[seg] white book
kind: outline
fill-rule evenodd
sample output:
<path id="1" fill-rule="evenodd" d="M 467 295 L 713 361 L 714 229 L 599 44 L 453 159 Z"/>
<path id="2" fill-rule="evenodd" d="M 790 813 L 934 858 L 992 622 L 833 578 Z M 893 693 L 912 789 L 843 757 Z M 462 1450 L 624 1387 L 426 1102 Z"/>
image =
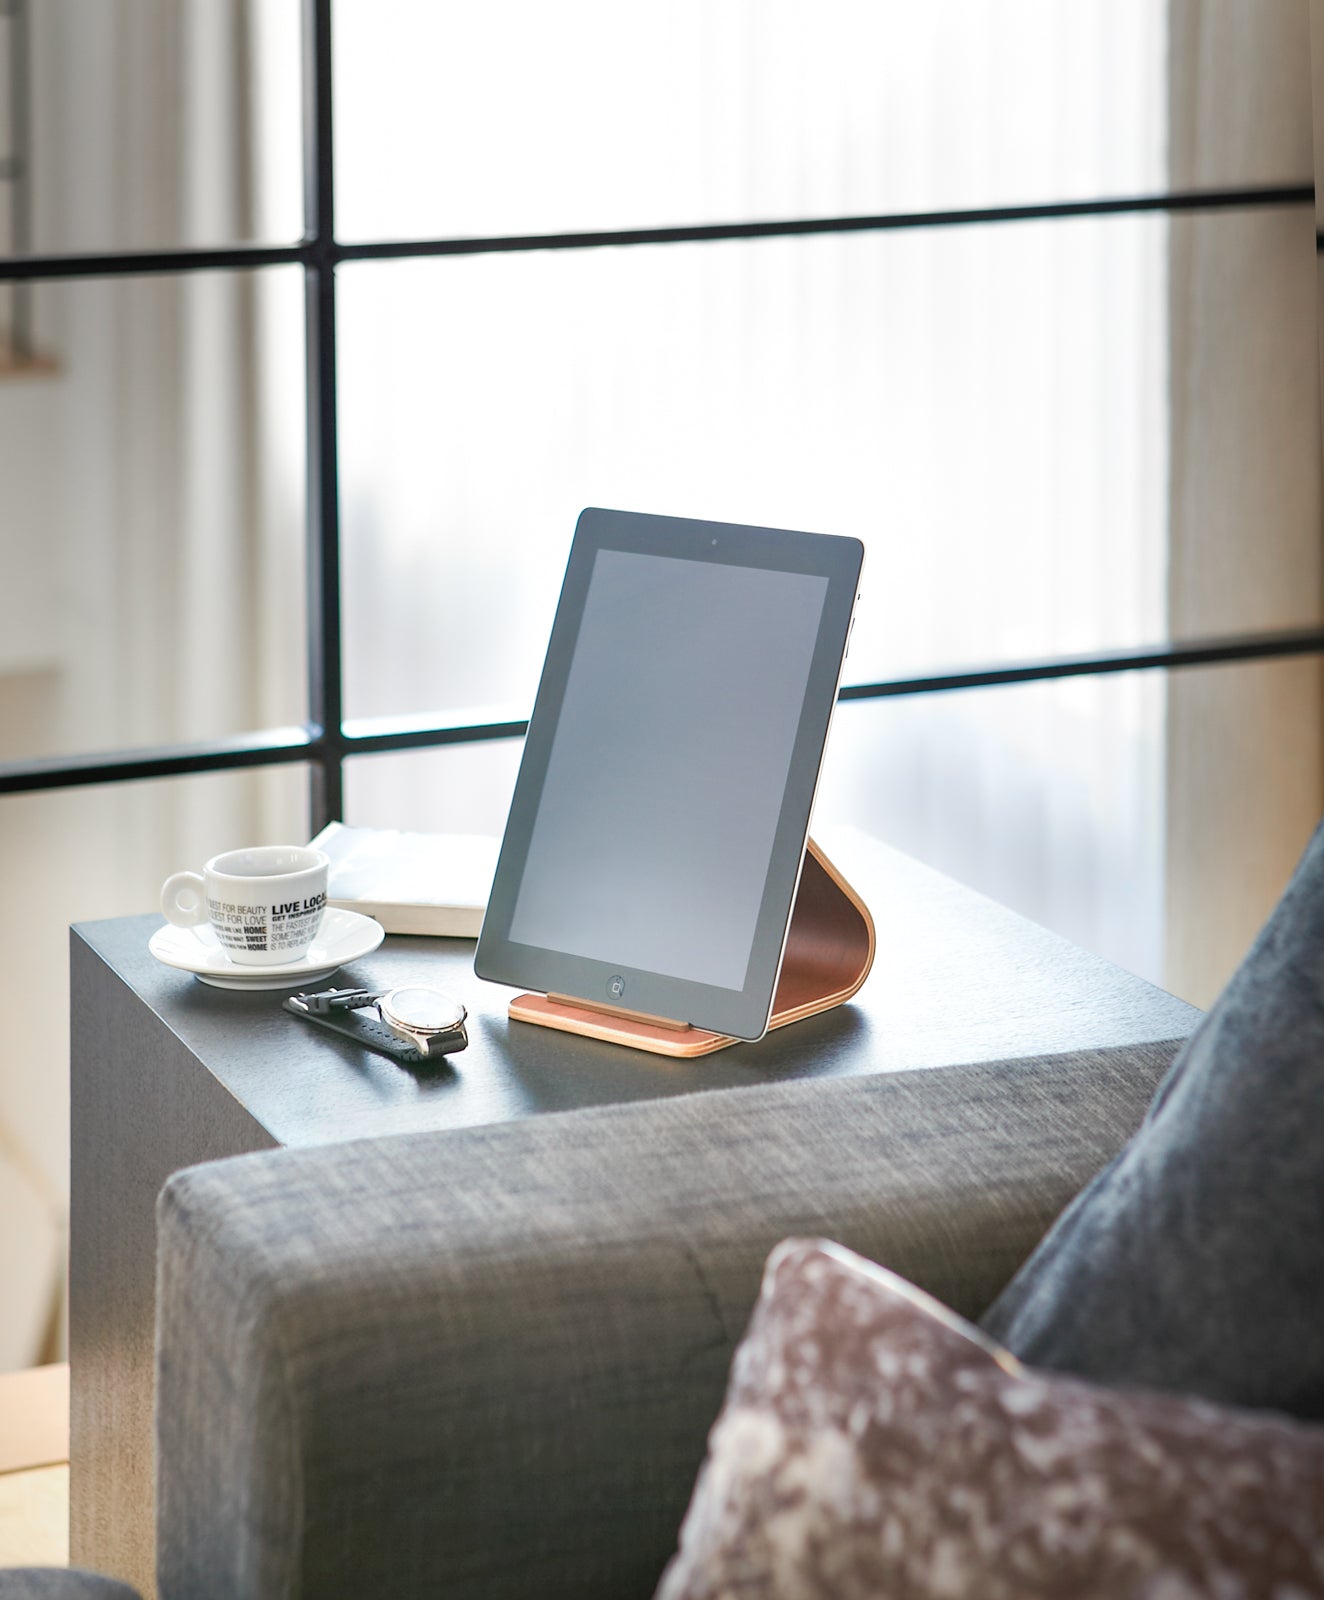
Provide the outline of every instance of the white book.
<path id="1" fill-rule="evenodd" d="M 485 835 L 435 834 L 349 826 L 332 821 L 310 843 L 330 857 L 328 904 L 374 917 L 390 933 L 476 938 L 480 930 L 501 844 L 501 839 Z"/>

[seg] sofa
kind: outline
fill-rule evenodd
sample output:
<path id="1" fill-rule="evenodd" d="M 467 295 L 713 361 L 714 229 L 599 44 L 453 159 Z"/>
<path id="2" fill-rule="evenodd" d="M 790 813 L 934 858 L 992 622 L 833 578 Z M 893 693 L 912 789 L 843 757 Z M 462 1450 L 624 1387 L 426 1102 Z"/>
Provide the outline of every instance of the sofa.
<path id="1" fill-rule="evenodd" d="M 896 1269 L 966 1315 L 978 1316 L 1069 1200 L 1133 1133 L 1181 1040 L 1071 1055 L 733 1090 L 557 1114 L 486 1128 L 241 1156 L 177 1173 L 159 1197 L 158 1400 L 158 1593 L 173 1600 L 221 1596 L 567 1596 L 620 1600 L 651 1595 L 675 1540 L 768 1252 L 789 1233 L 822 1233 Z M 128 1594 L 89 1574 L 0 1573 L 0 1595 Z"/>
<path id="2" fill-rule="evenodd" d="M 179 1172 L 160 1195 L 158 1310 L 158 1577 L 162 1597 L 379 1595 L 649 1597 L 671 1552 L 768 1253 L 789 1234 L 825 1235 L 890 1266 L 966 1316 L 979 1316 L 1070 1199 L 1134 1132 L 1180 1041 L 1049 1058 L 735 1090 L 545 1116 L 495 1127 L 244 1156 Z"/>

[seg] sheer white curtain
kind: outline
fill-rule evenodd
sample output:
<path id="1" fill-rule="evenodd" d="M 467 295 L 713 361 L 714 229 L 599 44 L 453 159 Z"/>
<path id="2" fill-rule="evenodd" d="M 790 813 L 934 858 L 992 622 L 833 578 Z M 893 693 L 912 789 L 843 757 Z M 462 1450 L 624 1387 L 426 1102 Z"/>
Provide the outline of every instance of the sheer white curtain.
<path id="1" fill-rule="evenodd" d="M 24 587 L 23 648 L 0 651 L 0 755 L 23 757 L 186 741 L 302 719 L 301 282 L 294 268 L 268 286 L 238 273 L 80 281 L 37 290 L 38 341 L 58 364 L 49 377 L 0 385 L 0 480 L 5 486 L 4 552 L 39 552 L 45 582 Z M 68 1177 L 68 923 L 153 909 L 163 876 L 231 844 L 304 832 L 303 776 L 284 772 L 72 791 L 0 800 L 0 961 L 20 1002 L 5 1009 L 0 1038 L 0 1371 L 57 1354 Z M 260 228 L 272 172 L 284 183 L 291 163 L 256 161 L 253 151 L 289 98 L 271 85 L 271 49 L 297 47 L 297 14 L 271 7 L 256 41 L 249 8 L 222 0 L 120 0 L 103 5 L 47 0 L 32 7 L 35 219 L 39 249 L 101 250 L 245 240 Z M 276 360 L 259 359 L 258 323 Z"/>
<path id="2" fill-rule="evenodd" d="M 855 680 L 1145 641 L 1163 634 L 1166 494 L 1165 222 L 1155 218 L 1089 220 L 355 267 L 341 273 L 342 430 L 349 708 L 355 716 L 505 702 L 529 706 L 569 537 L 578 509 L 597 503 L 856 534 L 868 544 L 863 603 L 847 674 Z M 1158 190 L 1164 177 L 1166 36 L 1163 6 L 1016 4 L 682 5 L 659 12 L 583 3 L 549 21 L 540 7 L 434 8 L 337 5 L 340 222 L 345 233 L 493 233 L 1028 202 Z M 1163 693 L 1152 681 L 1117 680 L 843 707 L 833 737 L 819 814 L 858 822 L 1152 977 L 1161 966 Z M 515 759 L 493 752 L 377 761 L 350 777 L 355 820 L 500 829 Z"/>
<path id="3" fill-rule="evenodd" d="M 1321 548 L 1320 416 L 1314 218 L 1308 205 L 1279 210 L 1193 217 L 1173 227 L 1169 288 L 1171 367 L 1170 627 L 1180 637 L 1319 625 L 1324 601 L 1324 552 Z M 1166 976 L 1170 987 L 1203 1005 L 1212 1000 L 1279 896 L 1324 806 L 1324 677 L 1317 657 L 1250 666 L 1177 674 L 1170 687 L 1167 768 Z M 1250 9 L 1229 0 L 1172 0 L 1170 169 L 1174 188 L 1195 188 L 1214 180 L 1310 183 L 1314 169 L 1310 61 L 1313 29 L 1324 21 L 1301 0 L 1272 0 Z M 1234 97 L 1226 93 L 1229 63 L 1236 63 Z"/>

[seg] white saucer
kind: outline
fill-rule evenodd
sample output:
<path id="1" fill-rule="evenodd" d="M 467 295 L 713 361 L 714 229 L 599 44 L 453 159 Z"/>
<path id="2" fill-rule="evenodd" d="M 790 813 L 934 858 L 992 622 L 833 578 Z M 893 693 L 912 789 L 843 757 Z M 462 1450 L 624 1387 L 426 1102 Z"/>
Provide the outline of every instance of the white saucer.
<path id="1" fill-rule="evenodd" d="M 291 962 L 258 967 L 238 964 L 224 951 L 209 925 L 186 929 L 168 923 L 151 936 L 148 950 L 164 964 L 193 973 L 203 982 L 226 989 L 245 990 L 288 989 L 326 977 L 343 965 L 376 950 L 386 935 L 382 925 L 370 917 L 343 909 L 327 908 L 314 942 L 303 956 Z"/>

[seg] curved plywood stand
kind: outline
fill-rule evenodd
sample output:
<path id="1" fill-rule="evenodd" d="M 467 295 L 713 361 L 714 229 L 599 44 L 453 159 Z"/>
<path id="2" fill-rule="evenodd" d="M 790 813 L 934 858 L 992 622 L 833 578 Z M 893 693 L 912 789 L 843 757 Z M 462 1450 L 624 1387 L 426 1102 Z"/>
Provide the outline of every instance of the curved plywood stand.
<path id="1" fill-rule="evenodd" d="M 875 932 L 872 917 L 860 898 L 811 839 L 807 846 L 769 1026 L 769 1031 L 846 1002 L 866 980 L 875 953 Z M 513 1019 L 675 1057 L 698 1057 L 739 1042 L 734 1038 L 665 1019 L 597 1006 L 565 996 L 524 994 L 510 1001 L 509 1015 Z"/>

